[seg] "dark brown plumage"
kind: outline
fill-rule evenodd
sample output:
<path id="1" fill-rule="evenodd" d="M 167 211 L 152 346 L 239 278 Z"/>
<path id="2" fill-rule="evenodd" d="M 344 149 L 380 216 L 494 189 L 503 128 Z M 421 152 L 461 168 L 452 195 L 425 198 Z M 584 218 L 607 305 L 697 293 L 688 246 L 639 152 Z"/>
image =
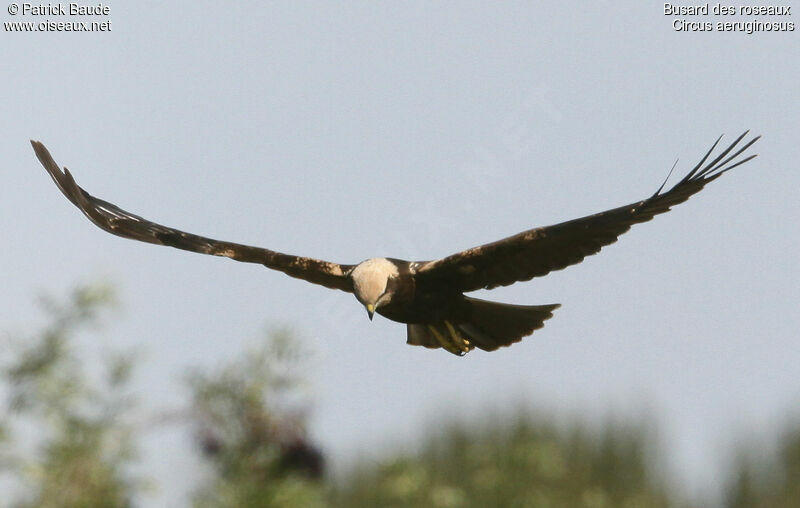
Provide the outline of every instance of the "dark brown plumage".
<path id="1" fill-rule="evenodd" d="M 648 221 L 684 201 L 726 172 L 757 156 L 753 155 L 737 160 L 760 136 L 755 137 L 736 150 L 747 131 L 710 161 L 706 163 L 722 137 L 716 141 L 703 158 L 684 178 L 667 191 L 662 192 L 666 182 L 649 198 L 618 208 L 551 226 L 535 228 L 504 239 L 457 253 L 435 261 L 411 262 L 396 259 L 372 258 L 356 265 L 345 265 L 282 253 L 262 248 L 211 239 L 163 226 L 127 212 L 110 203 L 94 197 L 79 187 L 66 167 L 63 173 L 42 143 L 31 141 L 37 157 L 65 196 L 101 229 L 122 237 L 201 253 L 227 257 L 242 262 L 257 263 L 313 283 L 350 292 L 366 307 L 370 317 L 376 312 L 388 318 L 408 325 L 408 344 L 441 348 L 461 356 L 475 347 L 490 351 L 517 342 L 542 326 L 560 304 L 525 306 L 489 302 L 468 297 L 462 293 L 484 288 L 489 289 L 532 279 L 580 262 L 615 241 L 634 224 Z"/>
<path id="2" fill-rule="evenodd" d="M 44 145 L 37 141 L 30 141 L 39 160 L 62 192 L 89 220 L 102 229 L 115 235 L 144 242 L 168 246 L 184 250 L 206 254 L 227 257 L 237 261 L 261 264 L 289 275 L 331 288 L 352 292 L 352 285 L 345 274 L 353 265 L 341 265 L 315 259 L 285 254 L 262 248 L 207 238 L 164 226 L 130 213 L 110 203 L 92 196 L 77 184 L 68 169 L 61 170 Z"/>
<path id="3" fill-rule="evenodd" d="M 761 137 L 755 137 L 735 152 L 730 154 L 747 133 L 745 132 L 707 165 L 703 166 L 721 139 L 717 140 L 698 164 L 680 181 L 667 192 L 661 193 L 664 184 L 649 198 L 621 207 L 555 225 L 531 229 L 501 240 L 474 248 L 434 261 L 422 264 L 417 270 L 419 279 L 429 277 L 453 285 L 464 293 L 483 288 L 490 289 L 532 279 L 581 262 L 585 257 L 599 252 L 601 248 L 613 243 L 633 225 L 651 220 L 654 216 L 669 211 L 671 207 L 687 200 L 724 173 L 754 158 L 755 154 L 734 163 L 735 159 Z"/>

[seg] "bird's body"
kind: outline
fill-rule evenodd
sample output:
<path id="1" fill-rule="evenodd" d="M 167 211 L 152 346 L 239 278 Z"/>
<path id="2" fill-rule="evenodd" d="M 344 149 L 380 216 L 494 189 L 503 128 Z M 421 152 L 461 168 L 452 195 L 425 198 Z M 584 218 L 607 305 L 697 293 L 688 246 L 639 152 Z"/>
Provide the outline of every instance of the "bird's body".
<path id="1" fill-rule="evenodd" d="M 374 313 L 407 325 L 407 343 L 432 348 L 440 347 L 460 356 L 476 347 L 488 351 L 517 342 L 542 326 L 559 304 L 529 306 L 490 302 L 469 297 L 465 293 L 525 281 L 577 263 L 615 241 L 634 224 L 648 221 L 684 201 L 724 173 L 752 159 L 755 155 L 735 160 L 759 138 L 754 138 L 730 155 L 746 133 L 706 164 L 719 139 L 700 162 L 670 190 L 662 192 L 664 184 L 648 199 L 601 213 L 550 226 L 531 229 L 504 239 L 457 253 L 435 261 L 407 261 L 390 258 L 372 258 L 355 265 L 346 265 L 281 253 L 267 249 L 211 239 L 163 226 L 127 212 L 112 204 L 92 196 L 76 184 L 68 170 L 61 170 L 41 142 L 31 141 L 37 157 L 66 197 L 99 227 L 115 235 L 146 242 L 263 265 L 316 284 L 353 293 L 372 319 Z"/>
<path id="2" fill-rule="evenodd" d="M 559 304 L 540 306 L 521 306 L 489 302 L 468 297 L 456 288 L 445 282 L 419 276 L 417 269 L 423 264 L 392 258 L 371 258 L 355 266 L 350 272 L 356 298 L 366 307 L 371 318 L 375 312 L 391 320 L 407 324 L 407 343 L 433 348 L 441 347 L 460 356 L 475 347 L 490 351 L 517 341 L 543 325 L 543 321 L 552 316 L 552 312 Z M 492 333 L 483 332 L 490 328 Z"/>

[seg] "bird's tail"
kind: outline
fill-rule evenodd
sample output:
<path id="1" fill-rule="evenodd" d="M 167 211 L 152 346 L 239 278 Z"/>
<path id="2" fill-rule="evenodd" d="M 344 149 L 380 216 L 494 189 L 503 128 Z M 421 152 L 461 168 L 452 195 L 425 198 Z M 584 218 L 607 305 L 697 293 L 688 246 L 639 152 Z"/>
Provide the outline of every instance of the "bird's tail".
<path id="1" fill-rule="evenodd" d="M 560 304 L 528 306 L 499 303 L 465 297 L 467 306 L 464 319 L 431 324 L 409 324 L 407 329 L 408 333 L 407 343 L 432 348 L 441 347 L 454 354 L 463 355 L 475 347 L 488 351 L 492 351 L 519 341 L 525 336 L 544 326 L 544 322 L 552 316 L 554 311 Z"/>

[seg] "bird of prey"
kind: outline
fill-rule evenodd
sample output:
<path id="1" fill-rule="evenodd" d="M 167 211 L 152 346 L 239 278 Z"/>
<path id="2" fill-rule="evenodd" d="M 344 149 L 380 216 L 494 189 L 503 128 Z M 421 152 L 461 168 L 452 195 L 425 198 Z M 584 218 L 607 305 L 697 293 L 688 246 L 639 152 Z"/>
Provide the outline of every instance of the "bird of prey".
<path id="1" fill-rule="evenodd" d="M 463 294 L 480 289 L 490 289 L 532 279 L 580 262 L 615 241 L 634 224 L 648 221 L 684 201 L 726 172 L 752 159 L 755 155 L 739 158 L 760 136 L 740 145 L 746 132 L 708 162 L 722 136 L 717 140 L 697 165 L 669 190 L 664 191 L 666 180 L 651 197 L 625 206 L 554 225 L 531 229 L 498 241 L 476 247 L 433 261 L 407 261 L 391 258 L 372 258 L 355 265 L 346 265 L 203 237 L 161 225 L 130 213 L 108 202 L 92 196 L 78 185 L 66 168 L 62 171 L 41 142 L 31 141 L 37 157 L 64 195 L 92 222 L 105 231 L 122 237 L 200 253 L 226 257 L 242 262 L 255 263 L 316 284 L 353 293 L 372 319 L 375 313 L 407 325 L 407 344 L 442 349 L 461 356 L 475 348 L 492 351 L 519 341 L 541 327 L 560 304 L 538 305 L 515 305 L 481 300 Z"/>

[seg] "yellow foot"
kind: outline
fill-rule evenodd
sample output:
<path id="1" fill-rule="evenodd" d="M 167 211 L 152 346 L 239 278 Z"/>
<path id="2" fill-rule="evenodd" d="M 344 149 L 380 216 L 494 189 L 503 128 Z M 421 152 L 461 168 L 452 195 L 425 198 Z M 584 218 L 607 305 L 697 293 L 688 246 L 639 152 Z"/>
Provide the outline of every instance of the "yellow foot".
<path id="1" fill-rule="evenodd" d="M 428 325 L 429 329 L 441 346 L 443 348 L 454 355 L 462 356 L 475 347 L 471 345 L 468 339 L 464 338 L 449 321 L 443 321 L 448 331 L 448 336 L 443 335 L 434 325 Z"/>

